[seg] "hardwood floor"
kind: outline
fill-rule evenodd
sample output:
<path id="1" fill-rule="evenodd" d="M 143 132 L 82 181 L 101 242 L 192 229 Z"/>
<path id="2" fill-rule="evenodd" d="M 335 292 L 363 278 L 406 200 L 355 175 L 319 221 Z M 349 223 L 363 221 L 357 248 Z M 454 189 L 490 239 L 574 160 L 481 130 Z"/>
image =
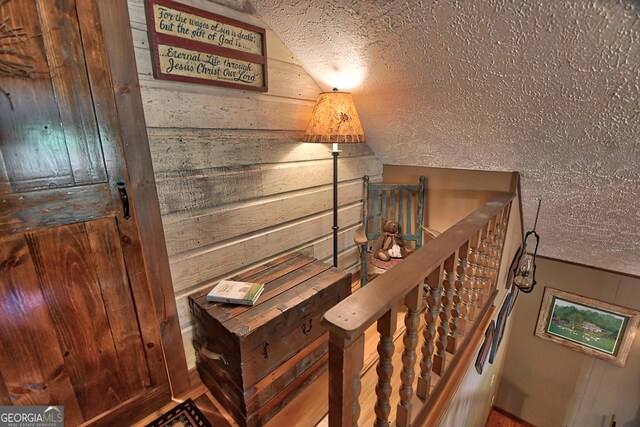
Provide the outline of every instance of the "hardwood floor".
<path id="1" fill-rule="evenodd" d="M 494 407 L 491 412 L 489 418 L 487 422 L 486 427 L 535 427 L 535 426 L 508 413 L 500 408 Z"/>
<path id="2" fill-rule="evenodd" d="M 320 427 L 328 426 L 327 419 L 328 393 L 328 372 L 324 372 L 285 407 L 268 422 L 265 427 L 278 427 L 282 426 L 303 427 L 315 426 Z M 143 427 L 184 400 L 191 398 L 211 423 L 214 427 L 240 427 L 224 408 L 212 395 L 205 386 L 200 383 L 189 392 L 181 396 L 160 410 L 150 414 L 132 426 L 137 427 Z M 199 379 L 195 373 L 194 383 L 198 383 Z"/>

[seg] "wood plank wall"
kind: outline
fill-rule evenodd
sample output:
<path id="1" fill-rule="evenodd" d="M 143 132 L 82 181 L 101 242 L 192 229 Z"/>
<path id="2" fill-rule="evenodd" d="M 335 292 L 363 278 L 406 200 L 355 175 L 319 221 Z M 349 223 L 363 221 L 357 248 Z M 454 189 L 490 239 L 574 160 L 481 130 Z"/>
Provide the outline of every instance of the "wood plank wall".
<path id="1" fill-rule="evenodd" d="M 173 281 L 189 368 L 194 366 L 195 356 L 191 343 L 191 323 L 186 295 L 210 286 L 219 279 L 294 250 L 301 250 L 315 257 L 329 262 L 332 254 L 332 161 L 329 145 L 300 143 L 320 89 L 274 33 L 267 28 L 267 44 L 269 75 L 269 92 L 262 93 L 164 81 L 153 79 L 143 0 L 128 0 L 129 10 L 139 78 Z M 381 180 L 382 165 L 365 143 L 342 147 L 339 163 L 339 226 L 340 267 L 354 271 L 358 265 L 358 253 L 353 241 L 353 233 L 361 218 L 362 176 L 368 174 L 375 180 Z M 181 0 L 186 4 L 266 28 L 260 19 L 205 0 Z"/>

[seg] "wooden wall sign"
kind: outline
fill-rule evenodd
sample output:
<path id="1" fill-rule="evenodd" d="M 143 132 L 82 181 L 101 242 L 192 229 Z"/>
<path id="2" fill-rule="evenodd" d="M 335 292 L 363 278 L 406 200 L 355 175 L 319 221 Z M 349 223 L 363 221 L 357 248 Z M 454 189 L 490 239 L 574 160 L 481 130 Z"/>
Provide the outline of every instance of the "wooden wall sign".
<path id="1" fill-rule="evenodd" d="M 169 0 L 146 0 L 146 11 L 154 75 L 154 78 L 267 92 L 268 88 L 266 42 L 266 30 L 262 28 Z"/>

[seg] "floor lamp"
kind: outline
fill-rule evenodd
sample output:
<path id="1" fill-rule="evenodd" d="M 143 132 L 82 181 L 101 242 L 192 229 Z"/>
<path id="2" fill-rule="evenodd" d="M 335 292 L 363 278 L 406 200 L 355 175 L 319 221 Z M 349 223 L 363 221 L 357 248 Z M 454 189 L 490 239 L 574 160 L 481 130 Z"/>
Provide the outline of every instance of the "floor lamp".
<path id="1" fill-rule="evenodd" d="M 339 154 L 338 143 L 366 143 L 366 138 L 357 112 L 351 94 L 333 89 L 333 91 L 321 93 L 314 108 L 310 122 L 304 137 L 304 142 L 321 143 L 332 143 L 333 169 L 333 261 L 334 268 L 338 266 L 338 215 L 338 158 Z"/>

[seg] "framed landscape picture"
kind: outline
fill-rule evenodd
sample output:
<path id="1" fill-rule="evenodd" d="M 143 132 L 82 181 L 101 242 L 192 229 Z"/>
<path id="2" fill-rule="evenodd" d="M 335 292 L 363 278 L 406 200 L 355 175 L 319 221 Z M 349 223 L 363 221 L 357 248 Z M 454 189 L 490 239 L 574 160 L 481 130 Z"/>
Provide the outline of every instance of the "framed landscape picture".
<path id="1" fill-rule="evenodd" d="M 546 287 L 536 327 L 535 335 L 541 338 L 552 341 L 577 351 L 605 360 L 620 366 L 624 366 L 640 321 L 640 312 L 597 300 Z"/>

